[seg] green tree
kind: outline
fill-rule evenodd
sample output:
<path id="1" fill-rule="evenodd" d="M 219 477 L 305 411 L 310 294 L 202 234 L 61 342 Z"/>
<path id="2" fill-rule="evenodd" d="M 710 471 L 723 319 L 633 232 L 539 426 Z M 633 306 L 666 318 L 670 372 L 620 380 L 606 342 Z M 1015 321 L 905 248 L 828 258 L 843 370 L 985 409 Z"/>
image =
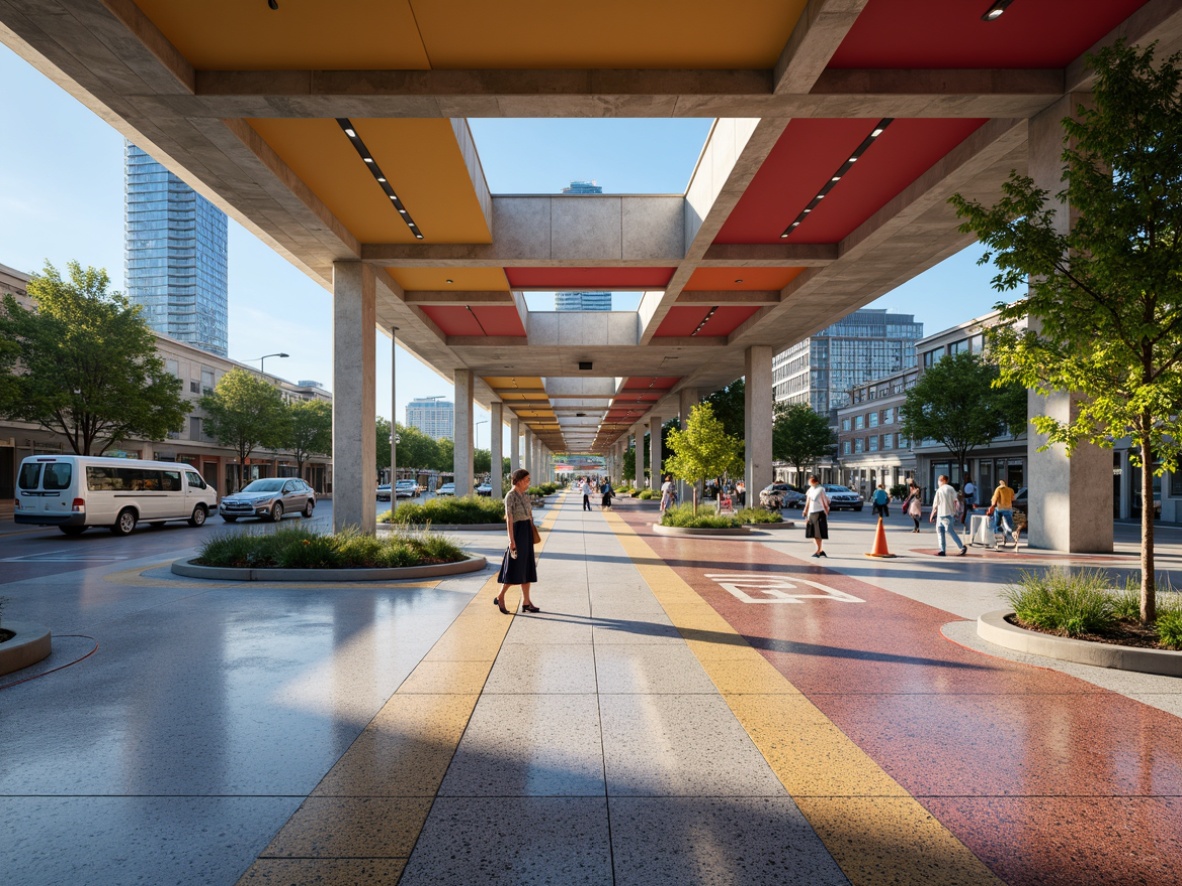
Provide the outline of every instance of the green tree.
<path id="1" fill-rule="evenodd" d="M 788 462 L 793 465 L 799 478 L 820 459 L 834 453 L 834 436 L 826 418 L 804 403 L 785 404 L 777 403 L 774 408 L 774 416 L 772 432 L 772 458 Z"/>
<path id="2" fill-rule="evenodd" d="M 709 478 L 719 476 L 742 464 L 741 453 L 742 444 L 740 440 L 725 433 L 722 423 L 714 414 L 712 406 L 707 402 L 701 402 L 692 407 L 685 430 L 670 430 L 668 437 L 672 453 L 665 466 L 666 472 L 693 485 L 693 507 L 696 515 L 699 493 L 698 484 Z"/>
<path id="3" fill-rule="evenodd" d="M 399 439 L 397 457 L 400 466 L 415 469 L 431 468 L 438 456 L 438 447 L 436 441 L 431 437 L 416 427 L 396 424 Z"/>
<path id="4" fill-rule="evenodd" d="M 140 308 L 130 305 L 123 293 L 110 292 L 107 272 L 73 262 L 67 264 L 68 280 L 48 261 L 42 274 L 32 277 L 27 291 L 37 304 L 35 311 L 23 308 L 11 294 L 5 297 L 0 322 L 0 366 L 19 359 L 20 372 L 6 373 L 0 387 L 0 411 L 9 418 L 32 423 L 65 437 L 76 454 L 101 454 L 118 442 L 133 438 L 159 441 L 182 426 L 189 407 L 181 396 L 182 381 L 166 371 L 165 363 L 156 352 L 156 337 L 141 317 Z"/>
<path id="5" fill-rule="evenodd" d="M 439 472 L 449 473 L 454 471 L 454 441 L 449 438 L 442 438 L 438 443 L 436 458 L 435 462 L 433 466 Z"/>
<path id="6" fill-rule="evenodd" d="M 304 476 L 304 464 L 313 455 L 331 456 L 332 450 L 332 405 L 325 401 L 317 399 L 295 402 L 289 408 L 289 435 L 287 447 L 296 459 L 300 477 Z"/>
<path id="7" fill-rule="evenodd" d="M 970 454 L 1007 431 L 1007 421 L 1012 420 L 1006 411 L 1012 400 L 1010 388 L 1024 389 L 1012 382 L 1000 382 L 998 367 L 975 354 L 962 352 L 944 358 L 925 370 L 913 387 L 907 391 L 903 407 L 902 432 L 916 444 L 927 438 L 939 442 L 955 457 L 962 476 Z"/>
<path id="8" fill-rule="evenodd" d="M 377 416 L 375 420 L 375 477 L 388 470 L 391 465 L 391 426 L 390 421 L 381 416 Z"/>
<path id="9" fill-rule="evenodd" d="M 473 456 L 473 471 L 477 474 L 486 474 L 491 472 L 491 451 L 487 449 L 474 449 Z"/>
<path id="10" fill-rule="evenodd" d="M 999 304 L 1002 323 L 991 335 L 991 350 L 1003 376 L 1039 393 L 1070 392 L 1079 396 L 1068 421 L 1035 415 L 1031 421 L 1050 446 L 1062 443 L 1070 455 L 1081 442 L 1109 447 L 1126 436 L 1133 442 L 1132 460 L 1142 468 L 1141 621 L 1147 624 L 1156 619 L 1152 474 L 1178 470 L 1182 448 L 1182 277 L 1179 273 L 1182 232 L 1182 120 L 1180 55 L 1174 55 L 1155 67 L 1153 47 L 1138 51 L 1120 42 L 1088 58 L 1095 75 L 1092 104 L 1078 106 L 1075 116 L 1064 120 L 1063 190 L 1052 196 L 1027 177 L 1013 173 L 1003 188 L 1003 198 L 991 209 L 958 196 L 952 201 L 965 221 L 961 230 L 976 232 L 988 249 L 981 262 L 992 260 L 1000 270 L 992 283 L 1000 293 L 1027 286 L 1026 294 L 1010 305 Z M 1067 234 L 1055 221 L 1064 203 L 1077 211 Z M 1017 328 L 1028 315 L 1029 328 Z"/>
<path id="11" fill-rule="evenodd" d="M 635 448 L 630 447 L 623 453 L 622 466 L 622 470 L 623 478 L 635 482 L 636 472 L 636 453 Z"/>
<path id="12" fill-rule="evenodd" d="M 200 406 L 206 415 L 205 424 L 207 430 L 220 444 L 234 447 L 238 457 L 238 488 L 242 488 L 246 461 L 256 448 L 281 449 L 289 438 L 290 413 L 278 389 L 270 383 L 252 372 L 235 368 L 221 377 L 212 393 L 201 397 Z"/>
<path id="13" fill-rule="evenodd" d="M 745 378 L 739 378 L 721 390 L 712 393 L 705 400 L 711 404 L 715 415 L 721 422 L 726 433 L 740 440 L 745 440 L 746 431 L 745 424 Z"/>

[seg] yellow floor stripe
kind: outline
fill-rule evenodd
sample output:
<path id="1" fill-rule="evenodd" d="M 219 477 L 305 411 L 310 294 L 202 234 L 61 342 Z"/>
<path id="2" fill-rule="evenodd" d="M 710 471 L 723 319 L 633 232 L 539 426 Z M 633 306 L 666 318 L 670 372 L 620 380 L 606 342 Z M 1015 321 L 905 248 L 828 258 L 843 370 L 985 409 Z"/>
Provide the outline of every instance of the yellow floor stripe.
<path id="1" fill-rule="evenodd" d="M 500 586 L 494 573 L 467 606 L 240 879 L 238 884 L 308 883 L 347 886 L 363 882 L 397 882 L 415 844 L 512 621 L 489 604 Z M 515 588 L 506 595 L 506 606 L 515 611 L 521 597 Z M 558 516 L 556 508 L 547 514 L 540 528 L 546 534 Z M 537 550 L 545 548 L 546 535 Z"/>
<path id="2" fill-rule="evenodd" d="M 854 886 L 888 883 L 931 884 L 996 884 L 1001 882 L 974 854 L 807 699 L 680 577 L 617 515 L 607 513 L 606 519 L 634 564 L 739 721 Z"/>

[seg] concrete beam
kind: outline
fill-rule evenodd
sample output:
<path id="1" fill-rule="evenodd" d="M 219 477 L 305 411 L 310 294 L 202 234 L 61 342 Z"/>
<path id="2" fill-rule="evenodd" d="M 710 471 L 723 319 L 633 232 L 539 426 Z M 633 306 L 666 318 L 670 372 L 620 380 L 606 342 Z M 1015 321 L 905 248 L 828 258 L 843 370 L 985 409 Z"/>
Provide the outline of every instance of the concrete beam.
<path id="1" fill-rule="evenodd" d="M 809 93 L 826 68 L 830 59 L 847 35 L 868 0 L 810 0 L 800 16 L 787 43 L 778 59 L 773 72 L 774 91 L 779 94 L 792 93 Z"/>

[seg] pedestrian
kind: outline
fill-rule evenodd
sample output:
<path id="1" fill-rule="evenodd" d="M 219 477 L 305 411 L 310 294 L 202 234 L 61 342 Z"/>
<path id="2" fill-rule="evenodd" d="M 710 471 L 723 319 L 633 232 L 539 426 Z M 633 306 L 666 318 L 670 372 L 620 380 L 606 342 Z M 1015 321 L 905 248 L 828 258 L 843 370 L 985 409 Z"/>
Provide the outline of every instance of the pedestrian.
<path id="1" fill-rule="evenodd" d="M 746 492 L 745 481 L 739 480 L 735 485 L 735 490 L 738 502 L 740 508 L 745 508 Z"/>
<path id="2" fill-rule="evenodd" d="M 975 485 L 972 481 L 970 475 L 966 474 L 962 490 L 963 505 L 961 515 L 962 523 L 962 527 L 968 527 L 968 519 L 975 507 L 976 491 Z"/>
<path id="3" fill-rule="evenodd" d="M 957 500 L 957 492 L 949 483 L 947 475 L 940 475 L 938 480 L 939 486 L 933 500 L 930 522 L 935 522 L 939 549 L 937 556 L 946 556 L 947 536 L 950 536 L 959 548 L 959 555 L 965 555 L 968 547 L 961 541 L 954 528 L 955 511 Z"/>
<path id="4" fill-rule="evenodd" d="M 872 509 L 875 514 L 881 517 L 889 518 L 889 496 L 886 491 L 883 484 L 879 484 L 872 497 Z"/>
<path id="5" fill-rule="evenodd" d="M 827 525 L 827 516 L 830 508 L 830 504 L 823 487 L 816 476 L 810 476 L 808 489 L 802 515 L 806 519 L 805 536 L 814 540 L 816 550 L 811 556 L 815 558 L 828 557 L 822 548 L 822 542 L 828 538 Z"/>
<path id="6" fill-rule="evenodd" d="M 522 611 L 535 613 L 541 610 L 532 604 L 530 597 L 531 584 L 537 581 L 536 559 L 534 550 L 535 542 L 541 539 L 532 517 L 532 504 L 526 492 L 529 486 L 530 474 L 524 469 L 518 469 L 511 475 L 512 487 L 505 497 L 505 512 L 509 546 L 504 555 L 498 579 L 502 586 L 499 594 L 493 600 L 503 614 L 511 614 L 505 605 L 505 595 L 511 585 L 520 585 L 522 590 Z"/>
<path id="7" fill-rule="evenodd" d="M 666 475 L 660 489 L 661 490 L 660 509 L 662 515 L 671 505 L 673 500 L 674 490 L 674 486 L 671 475 Z"/>
<path id="8" fill-rule="evenodd" d="M 999 479 L 991 500 L 991 530 L 995 537 L 1004 521 L 1005 528 L 1000 546 L 1004 548 L 1006 544 L 1006 537 L 1014 531 L 1014 513 L 1012 507 L 1014 492 L 1007 484 L 1006 479 Z M 1018 543 L 1015 539 L 1015 550 Z"/>
<path id="9" fill-rule="evenodd" d="M 921 489 L 912 478 L 908 485 L 908 493 L 903 502 L 903 508 L 904 514 L 911 518 L 914 524 L 913 533 L 920 533 L 920 520 L 922 512 L 922 494 Z"/>
<path id="10" fill-rule="evenodd" d="M 611 485 L 609 478 L 605 477 L 600 489 L 602 497 L 601 502 L 601 510 L 611 510 L 611 500 L 614 495 L 614 490 Z"/>
<path id="11" fill-rule="evenodd" d="M 590 503 L 591 485 L 591 479 L 588 477 L 584 477 L 580 483 L 582 494 L 583 511 L 591 511 L 592 509 Z"/>

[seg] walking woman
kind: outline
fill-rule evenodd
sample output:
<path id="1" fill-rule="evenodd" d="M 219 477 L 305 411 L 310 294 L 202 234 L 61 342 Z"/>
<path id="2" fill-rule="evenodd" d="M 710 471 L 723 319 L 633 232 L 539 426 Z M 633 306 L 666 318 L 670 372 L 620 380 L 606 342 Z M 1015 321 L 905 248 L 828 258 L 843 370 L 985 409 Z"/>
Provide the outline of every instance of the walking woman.
<path id="1" fill-rule="evenodd" d="M 922 512 L 921 491 L 913 479 L 909 481 L 909 488 L 908 493 L 903 502 L 903 512 L 912 519 L 914 524 L 913 533 L 920 533 L 920 520 Z"/>
<path id="2" fill-rule="evenodd" d="M 505 605 L 505 595 L 511 585 L 520 585 L 522 590 L 522 611 L 535 613 L 541 610 L 532 604 L 530 597 L 531 584 L 537 580 L 536 562 L 534 552 L 536 528 L 532 516 L 532 506 L 526 491 L 529 487 L 530 473 L 524 469 L 518 469 L 511 475 L 512 487 L 505 497 L 505 511 L 509 545 L 504 556 L 498 579 L 502 586 L 499 595 L 494 598 L 494 602 L 503 614 L 511 614 Z"/>
<path id="3" fill-rule="evenodd" d="M 816 476 L 809 476 L 809 489 L 807 493 L 802 515 L 806 520 L 806 538 L 813 538 L 817 550 L 811 556 L 815 558 L 828 557 L 822 548 L 823 542 L 828 537 L 827 528 L 827 516 L 830 508 L 830 504 L 823 487 Z"/>

